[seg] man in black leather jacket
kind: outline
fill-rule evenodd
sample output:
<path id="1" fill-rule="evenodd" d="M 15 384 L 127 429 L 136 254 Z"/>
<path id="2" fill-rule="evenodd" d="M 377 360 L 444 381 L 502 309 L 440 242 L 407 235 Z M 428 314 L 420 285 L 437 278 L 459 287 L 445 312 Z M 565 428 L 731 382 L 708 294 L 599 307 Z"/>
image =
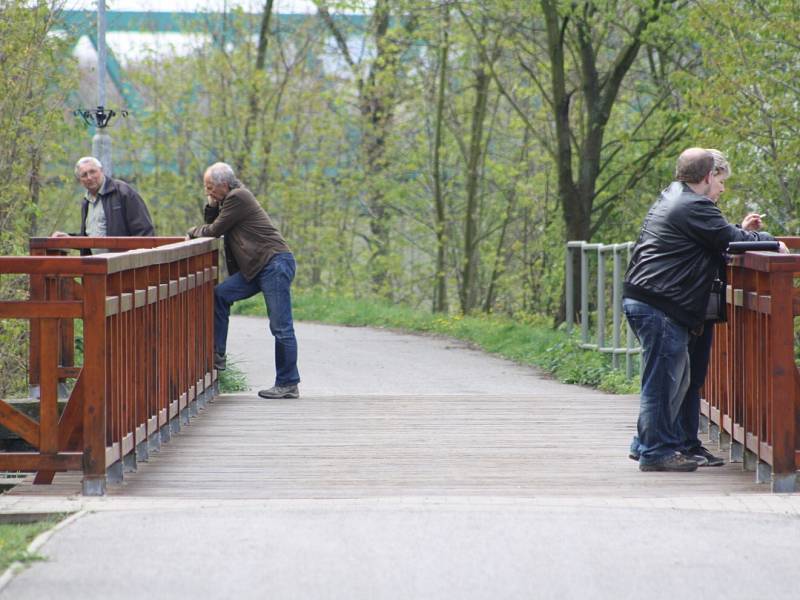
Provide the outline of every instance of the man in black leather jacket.
<path id="1" fill-rule="evenodd" d="M 708 150 L 691 147 L 680 155 L 676 170 L 676 180 L 662 192 L 646 216 L 625 277 L 623 308 L 630 324 L 642 346 L 642 387 L 637 431 L 631 451 L 639 456 L 639 468 L 643 471 L 694 471 L 699 463 L 694 457 L 680 453 L 682 433 L 678 422 L 678 415 L 690 381 L 689 349 L 693 335 L 702 334 L 706 308 L 721 256 L 730 242 L 741 241 L 774 240 L 773 236 L 755 231 L 762 225 L 758 214 L 747 215 L 740 228 L 729 223 L 711 198 L 718 197 L 721 183 L 714 173 L 714 157 Z"/>

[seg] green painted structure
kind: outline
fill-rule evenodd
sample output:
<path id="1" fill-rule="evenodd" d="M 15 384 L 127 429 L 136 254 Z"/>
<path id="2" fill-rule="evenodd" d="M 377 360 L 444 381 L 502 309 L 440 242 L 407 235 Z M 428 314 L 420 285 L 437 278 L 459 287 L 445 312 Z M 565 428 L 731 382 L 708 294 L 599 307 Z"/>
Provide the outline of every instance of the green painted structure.
<path id="1" fill-rule="evenodd" d="M 232 37 L 234 31 L 251 31 L 255 34 L 260 26 L 263 14 L 236 12 L 225 13 L 199 12 L 154 12 L 106 11 L 106 32 L 156 33 L 207 33 L 219 44 Z M 77 42 L 84 34 L 89 38 L 93 46 L 97 50 L 96 12 L 83 10 L 65 10 L 58 15 L 61 26 L 56 29 L 64 31 Z M 134 113 L 145 105 L 136 88 L 125 79 L 123 70 L 112 50 L 107 48 L 107 74 L 125 102 L 127 110 Z M 273 15 L 273 26 L 277 32 L 291 32 L 317 17 L 313 14 L 278 14 Z M 365 27 L 368 17 L 364 15 L 335 15 L 335 20 L 351 27 Z"/>

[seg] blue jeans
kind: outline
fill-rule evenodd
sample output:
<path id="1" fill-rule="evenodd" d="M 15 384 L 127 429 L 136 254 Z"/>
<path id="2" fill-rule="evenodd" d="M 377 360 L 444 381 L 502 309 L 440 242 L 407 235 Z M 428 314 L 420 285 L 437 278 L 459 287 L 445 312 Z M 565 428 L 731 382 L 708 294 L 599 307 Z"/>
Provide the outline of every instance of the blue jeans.
<path id="1" fill-rule="evenodd" d="M 270 330 L 275 339 L 276 386 L 296 385 L 300 380 L 297 364 L 297 343 L 293 326 L 290 287 L 295 275 L 295 261 L 292 253 L 281 253 L 275 255 L 256 276 L 249 282 L 238 272 L 214 287 L 215 308 L 214 313 L 214 338 L 215 352 L 225 355 L 230 312 L 230 307 L 234 302 L 251 297 L 260 291 L 264 297 L 268 313 Z"/>
<path id="2" fill-rule="evenodd" d="M 703 333 L 699 336 L 690 335 L 689 347 L 690 381 L 678 418 L 682 436 L 680 450 L 691 450 L 701 447 L 702 443 L 698 437 L 700 406 L 700 390 L 704 383 L 708 369 L 713 339 L 714 323 L 710 321 L 704 324 Z"/>
<path id="3" fill-rule="evenodd" d="M 660 310 L 648 304 L 628 298 L 623 299 L 623 309 L 630 325 L 640 342 L 643 350 L 640 407 L 637 429 L 638 434 L 631 446 L 632 452 L 637 446 L 640 464 L 651 464 L 660 462 L 680 449 L 682 433 L 678 420 L 679 413 L 689 385 L 689 330 L 670 318 Z"/>

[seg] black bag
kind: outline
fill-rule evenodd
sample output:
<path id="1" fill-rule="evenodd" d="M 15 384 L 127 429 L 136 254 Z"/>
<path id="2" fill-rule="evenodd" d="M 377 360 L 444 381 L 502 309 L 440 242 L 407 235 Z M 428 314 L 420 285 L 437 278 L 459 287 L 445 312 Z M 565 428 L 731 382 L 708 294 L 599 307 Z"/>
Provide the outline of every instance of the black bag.
<path id="1" fill-rule="evenodd" d="M 748 242 L 731 242 L 728 247 L 727 252 L 733 254 L 739 254 L 748 251 L 766 251 L 779 252 L 779 241 L 750 241 Z"/>
<path id="2" fill-rule="evenodd" d="M 705 321 L 726 321 L 725 304 L 726 300 L 724 295 L 726 286 L 720 279 L 716 279 L 712 282 L 711 291 L 706 309 Z"/>

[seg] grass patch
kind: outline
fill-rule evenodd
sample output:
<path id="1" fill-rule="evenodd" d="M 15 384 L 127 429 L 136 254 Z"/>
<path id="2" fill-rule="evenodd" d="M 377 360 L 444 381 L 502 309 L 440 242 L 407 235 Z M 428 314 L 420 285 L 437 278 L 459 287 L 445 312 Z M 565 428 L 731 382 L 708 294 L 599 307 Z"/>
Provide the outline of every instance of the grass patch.
<path id="1" fill-rule="evenodd" d="M 64 515 L 57 515 L 45 520 L 33 523 L 15 524 L 8 523 L 0 524 L 0 573 L 4 572 L 11 564 L 17 561 L 26 564 L 44 559 L 44 557 L 36 553 L 28 552 L 27 548 L 38 535 L 53 527 L 62 519 Z"/>
<path id="2" fill-rule="evenodd" d="M 229 357 L 225 370 L 218 371 L 220 393 L 231 393 L 247 391 L 248 387 L 248 383 L 245 373 L 237 366 L 235 361 L 231 361 Z"/>
<path id="3" fill-rule="evenodd" d="M 484 350 L 521 363 L 539 367 L 563 382 L 589 386 L 613 393 L 639 393 L 638 378 L 628 379 L 623 372 L 612 368 L 610 355 L 581 349 L 577 338 L 568 336 L 564 331 L 553 329 L 543 318 L 527 317 L 515 319 L 493 315 L 462 316 L 458 315 L 441 315 L 375 300 L 358 300 L 311 293 L 300 293 L 293 296 L 293 311 L 295 319 L 341 325 L 387 327 L 410 331 L 439 334 L 470 342 Z M 234 314 L 266 317 L 263 299 L 259 295 L 234 305 Z"/>

